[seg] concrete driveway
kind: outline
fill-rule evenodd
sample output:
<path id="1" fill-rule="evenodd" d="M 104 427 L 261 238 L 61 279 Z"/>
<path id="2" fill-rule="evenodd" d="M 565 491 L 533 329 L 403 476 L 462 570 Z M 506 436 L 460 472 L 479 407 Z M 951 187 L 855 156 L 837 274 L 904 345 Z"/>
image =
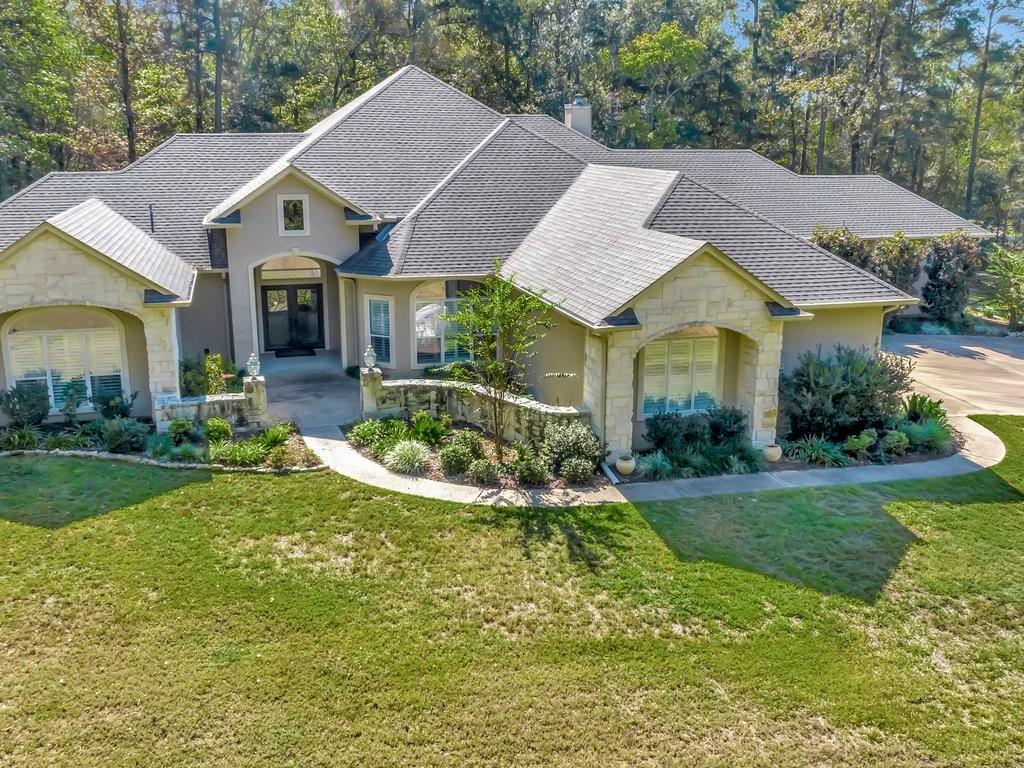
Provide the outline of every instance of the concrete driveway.
<path id="1" fill-rule="evenodd" d="M 883 336 L 883 349 L 908 357 L 914 361 L 915 389 L 931 397 L 942 399 L 950 414 L 978 413 L 996 413 L 1009 414 L 1024 413 L 1024 338 L 968 336 L 940 336 L 895 334 Z"/>

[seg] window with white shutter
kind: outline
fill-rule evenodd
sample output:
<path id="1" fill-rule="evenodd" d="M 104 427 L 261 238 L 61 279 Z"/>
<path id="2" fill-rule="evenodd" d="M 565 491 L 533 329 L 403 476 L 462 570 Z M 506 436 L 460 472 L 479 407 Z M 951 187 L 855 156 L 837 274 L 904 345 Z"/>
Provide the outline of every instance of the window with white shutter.
<path id="1" fill-rule="evenodd" d="M 367 324 L 369 344 L 373 349 L 378 362 L 388 366 L 392 364 L 392 302 L 390 298 L 367 297 Z"/>
<path id="2" fill-rule="evenodd" d="M 685 338 L 653 342 L 644 347 L 642 359 L 642 413 L 644 417 L 667 412 L 683 412 L 706 409 L 712 406 L 716 397 L 718 374 L 718 338 Z"/>

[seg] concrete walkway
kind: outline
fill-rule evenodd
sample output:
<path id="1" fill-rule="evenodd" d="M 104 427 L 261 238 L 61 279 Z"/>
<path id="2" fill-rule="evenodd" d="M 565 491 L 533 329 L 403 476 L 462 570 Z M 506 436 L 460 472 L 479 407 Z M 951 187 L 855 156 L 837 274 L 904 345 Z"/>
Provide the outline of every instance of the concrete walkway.
<path id="1" fill-rule="evenodd" d="M 954 476 L 984 469 L 1000 462 L 1006 453 L 1002 442 L 990 431 L 963 416 L 950 419 L 965 437 L 965 445 L 959 453 L 945 458 L 899 465 L 875 465 L 832 469 L 796 470 L 639 483 L 615 486 L 608 485 L 592 488 L 515 490 L 482 488 L 396 474 L 362 455 L 345 441 L 338 427 L 322 426 L 302 429 L 306 442 L 332 470 L 361 482 L 398 492 L 466 504 L 557 507 L 599 503 L 664 501 L 715 495 L 758 492 L 794 488 L 833 486 Z"/>

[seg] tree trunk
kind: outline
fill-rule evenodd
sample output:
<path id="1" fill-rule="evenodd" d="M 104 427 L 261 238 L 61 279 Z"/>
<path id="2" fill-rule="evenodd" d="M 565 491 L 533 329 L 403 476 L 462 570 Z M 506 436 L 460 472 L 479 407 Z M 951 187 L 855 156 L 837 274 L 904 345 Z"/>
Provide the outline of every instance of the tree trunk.
<path id="1" fill-rule="evenodd" d="M 130 0 L 115 0 L 114 5 L 115 18 L 117 27 L 117 40 L 116 53 L 118 68 L 118 81 L 125 121 L 125 129 L 128 148 L 128 162 L 134 162 L 137 157 L 137 137 L 136 120 L 133 105 L 133 95 L 131 81 L 129 39 L 128 27 L 129 23 L 128 16 L 130 12 Z"/>
<path id="2" fill-rule="evenodd" d="M 224 60 L 224 37 L 222 33 L 221 14 L 221 0 L 213 0 L 212 21 L 215 45 L 215 71 L 214 94 L 215 103 L 214 122 L 214 130 L 218 133 L 223 132 L 223 82 Z"/>
<path id="3" fill-rule="evenodd" d="M 990 46 L 997 6 L 997 2 L 993 0 L 988 7 L 988 18 L 986 32 L 977 81 L 977 90 L 966 185 L 964 209 L 964 215 L 967 219 L 972 215 L 974 186 L 976 173 L 978 145 L 988 64 Z"/>
<path id="4" fill-rule="evenodd" d="M 805 107 L 803 121 L 802 146 L 799 173 L 804 175 L 807 171 L 808 165 L 808 150 L 810 123 L 811 106 L 809 97 Z"/>
<path id="5" fill-rule="evenodd" d="M 819 108 L 819 114 L 817 144 L 815 174 L 822 174 L 825 169 L 825 139 L 827 116 L 826 100 L 822 99 Z"/>
<path id="6" fill-rule="evenodd" d="M 203 64 L 202 60 L 203 46 L 202 0 L 194 0 L 193 4 L 194 16 L 193 41 L 193 71 L 192 75 L 194 91 L 194 114 L 195 130 L 198 134 L 204 131 L 204 119 Z"/>

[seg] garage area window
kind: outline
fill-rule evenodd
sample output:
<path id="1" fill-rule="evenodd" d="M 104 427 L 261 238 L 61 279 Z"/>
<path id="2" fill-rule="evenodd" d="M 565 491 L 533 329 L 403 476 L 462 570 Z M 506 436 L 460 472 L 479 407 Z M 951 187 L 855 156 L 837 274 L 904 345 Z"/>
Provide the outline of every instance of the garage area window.
<path id="1" fill-rule="evenodd" d="M 646 417 L 660 413 L 698 411 L 711 407 L 715 399 L 718 376 L 718 338 L 687 338 L 653 342 L 644 347 L 642 364 L 643 388 L 642 415 Z"/>
<path id="2" fill-rule="evenodd" d="M 63 407 L 68 386 L 75 381 L 84 383 L 88 399 L 93 402 L 103 402 L 123 393 L 126 388 L 126 374 L 120 338 L 116 329 L 89 329 L 42 332 L 10 332 L 7 339 L 11 369 L 10 376 L 15 384 L 24 382 L 46 388 L 52 409 L 57 410 Z"/>

